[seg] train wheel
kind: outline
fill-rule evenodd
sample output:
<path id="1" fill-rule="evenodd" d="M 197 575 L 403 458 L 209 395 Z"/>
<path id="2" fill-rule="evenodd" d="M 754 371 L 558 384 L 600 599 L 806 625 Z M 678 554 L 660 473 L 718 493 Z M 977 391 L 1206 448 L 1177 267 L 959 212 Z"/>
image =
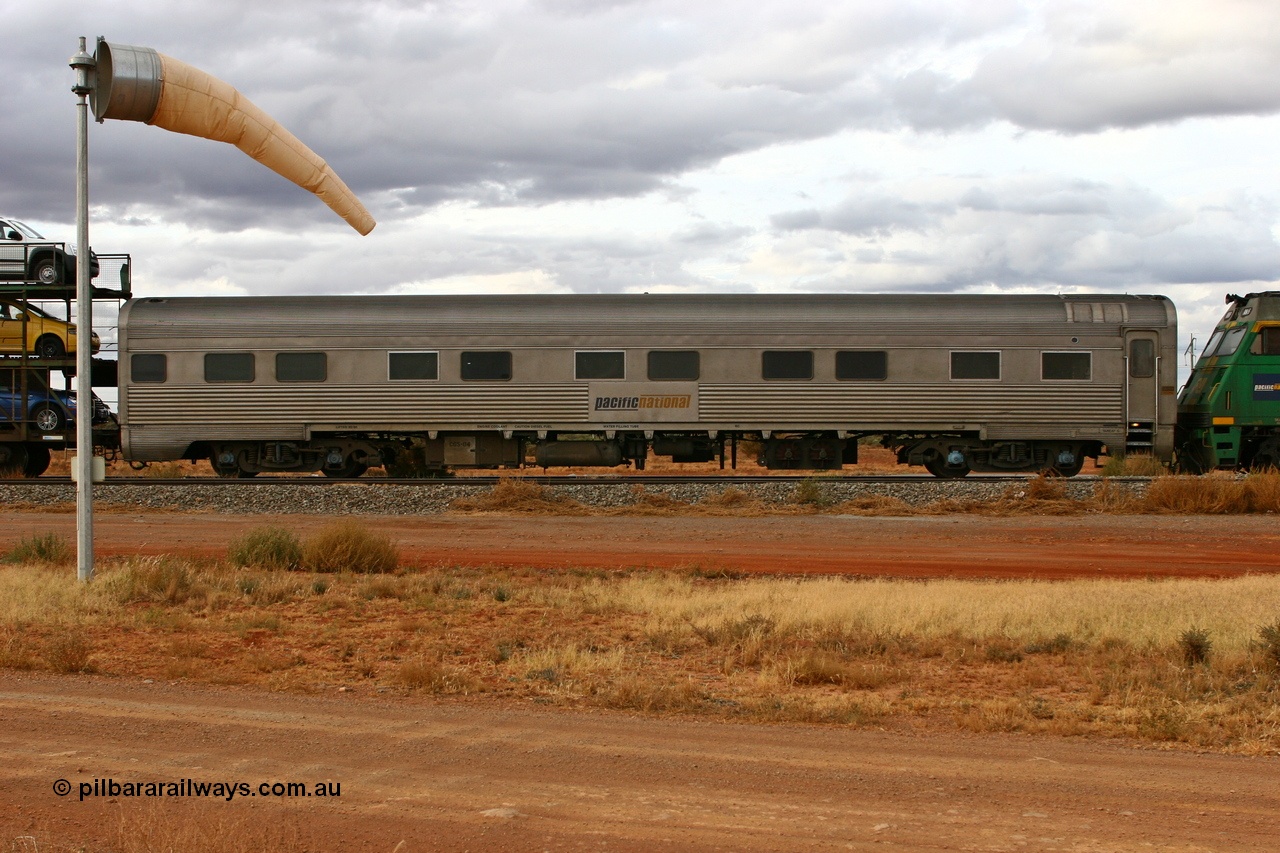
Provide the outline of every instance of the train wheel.
<path id="1" fill-rule="evenodd" d="M 347 456 L 341 468 L 332 468 L 326 467 L 322 469 L 324 475 L 331 478 L 347 479 L 361 477 L 368 469 L 368 465 L 352 456 Z"/>
<path id="2" fill-rule="evenodd" d="M 1074 477 L 1082 470 L 1084 462 L 1084 457 L 1077 456 L 1075 461 L 1069 465 L 1064 465 L 1058 464 L 1052 466 L 1041 473 L 1050 476 L 1069 478 Z"/>
<path id="3" fill-rule="evenodd" d="M 967 464 L 959 466 L 948 466 L 944 458 L 940 457 L 936 457 L 925 461 L 925 467 L 933 476 L 944 479 L 956 479 L 965 477 L 972 471 Z"/>
<path id="4" fill-rule="evenodd" d="M 216 475 L 221 478 L 235 478 L 246 479 L 255 477 L 259 472 L 241 469 L 237 464 L 219 466 L 215 465 L 214 468 Z"/>
<path id="5" fill-rule="evenodd" d="M 24 475 L 29 478 L 40 477 L 48 468 L 51 461 L 51 455 L 49 449 L 42 445 L 27 445 L 26 450 L 26 460 L 22 468 Z"/>
<path id="6" fill-rule="evenodd" d="M 1178 450 L 1174 467 L 1177 472 L 1195 475 L 1201 475 L 1207 473 L 1212 467 L 1208 460 L 1208 454 L 1205 448 L 1199 444 L 1189 442 Z"/>
<path id="7" fill-rule="evenodd" d="M 0 445 L 0 474 L 7 476 L 15 476 L 20 472 L 24 472 L 27 461 L 27 449 L 26 445 L 14 443 L 7 444 Z"/>

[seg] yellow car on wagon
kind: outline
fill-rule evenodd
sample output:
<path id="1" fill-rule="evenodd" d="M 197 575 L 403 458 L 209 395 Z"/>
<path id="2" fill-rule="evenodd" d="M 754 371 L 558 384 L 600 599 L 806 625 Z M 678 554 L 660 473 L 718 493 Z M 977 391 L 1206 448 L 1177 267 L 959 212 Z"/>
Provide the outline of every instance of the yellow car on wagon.
<path id="1" fill-rule="evenodd" d="M 76 325 L 57 318 L 30 304 L 0 299 L 0 354 L 11 355 L 26 352 L 33 356 L 50 359 L 62 358 L 75 352 L 77 344 Z M 98 353 L 100 346 L 99 336 L 95 333 L 91 336 L 91 353 Z"/>

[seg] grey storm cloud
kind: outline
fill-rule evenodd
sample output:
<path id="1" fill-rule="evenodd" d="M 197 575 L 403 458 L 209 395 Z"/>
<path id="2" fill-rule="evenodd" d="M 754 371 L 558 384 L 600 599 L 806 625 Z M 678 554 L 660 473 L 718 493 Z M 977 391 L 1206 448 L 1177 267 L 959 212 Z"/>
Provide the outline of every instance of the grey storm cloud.
<path id="1" fill-rule="evenodd" d="M 1038 177 L 989 179 L 959 190 L 931 186 L 900 188 L 923 197 L 918 202 L 864 188 L 847 201 L 825 209 L 802 209 L 773 216 L 773 226 L 780 231 L 833 232 L 854 240 L 866 259 L 919 267 L 924 288 L 955 289 L 987 284 L 1018 286 L 1037 284 L 1126 287 L 1140 284 L 1267 281 L 1280 277 L 1280 244 L 1272 230 L 1278 211 L 1254 198 L 1206 199 L 1196 204 L 1173 203 L 1139 187 Z"/>
<path id="2" fill-rule="evenodd" d="M 1280 275 L 1275 189 L 1196 151 L 1162 160 L 1187 170 L 1165 184 L 1155 168 L 1126 181 L 1147 149 L 1222 116 L 1271 116 L 1280 111 L 1280 4 L 1247 0 L 867 0 L 807 3 L 658 0 L 394 0 L 251 3 L 135 0 L 0 0 L 9 42 L 0 57 L 0 211 L 39 222 L 70 223 L 74 216 L 74 101 L 67 61 L 80 34 L 153 47 L 231 83 L 327 159 L 380 221 L 371 239 L 357 239 L 312 196 L 227 146 L 122 121 L 91 128 L 91 198 L 96 223 L 114 223 L 149 291 L 277 293 L 394 292 L 452 286 L 612 292 L 656 288 L 953 290 L 1015 287 L 1136 289 L 1272 281 Z M 997 162 L 980 147 L 991 140 L 1014 162 Z"/>
<path id="3" fill-rule="evenodd" d="M 232 83 L 314 147 L 386 220 L 456 199 L 482 205 L 539 205 L 563 199 L 633 197 L 670 186 L 683 174 L 733 155 L 857 128 L 952 130 L 1003 120 L 1028 128 L 1075 132 L 1200 116 L 1275 111 L 1280 103 L 1280 65 L 1272 38 L 1278 14 L 1269 4 L 1227 3 L 1244 11 L 1244 27 L 1190 40 L 1134 14 L 1102 8 L 1094 17 L 1038 17 L 1018 2 L 873 2 L 821 5 L 653 2 L 464 4 L 370 3 L 76 4 L 6 4 L 6 26 L 25 35 L 0 60 L 6 82 L 0 207 L 66 221 L 73 159 L 69 55 L 75 48 L 69 25 L 119 41 L 150 45 Z M 311 199 L 215 144 L 117 123 L 93 131 L 95 201 L 122 215 L 139 206 L 217 230 L 326 221 Z M 1003 36 L 967 73 L 908 65 L 906 59 Z"/>

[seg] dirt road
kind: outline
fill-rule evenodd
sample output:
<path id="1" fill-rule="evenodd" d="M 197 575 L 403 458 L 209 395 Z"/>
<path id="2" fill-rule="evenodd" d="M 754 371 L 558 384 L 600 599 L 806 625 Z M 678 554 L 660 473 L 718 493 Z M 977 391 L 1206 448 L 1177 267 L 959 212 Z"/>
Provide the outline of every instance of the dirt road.
<path id="1" fill-rule="evenodd" d="M 80 783 L 99 779 L 122 781 L 294 781 L 340 783 L 340 798 L 204 800 L 205 815 L 225 809 L 252 822 L 293 822 L 317 849 L 391 851 L 404 839 L 404 851 L 516 850 L 703 851 L 881 850 L 1272 851 L 1280 834 L 1280 764 L 1276 760 L 1145 750 L 1100 743 L 1018 737 L 909 736 L 815 727 L 732 725 L 423 701 L 269 695 L 205 687 L 5 673 L 0 680 L 0 847 L 25 834 L 67 843 L 107 831 L 119 809 L 148 808 L 147 802 L 123 797 L 79 800 Z M 149 804 L 162 819 L 182 820 L 192 814 L 192 800 L 154 799 Z M 71 782 L 71 794 L 60 798 L 52 789 L 58 778 Z"/>
<path id="2" fill-rule="evenodd" d="M 1177 576 L 1228 577 L 1251 572 L 1280 570 L 1280 529 L 1273 516 L 1031 516 L 996 518 L 974 515 L 901 518 L 834 516 L 712 517 L 441 516 L 368 516 L 363 522 L 396 541 L 409 564 L 556 568 L 694 568 L 755 573 L 876 575 L 880 576 L 1030 578 Z M 158 513 L 103 513 L 95 523 L 97 553 L 102 556 L 164 553 L 221 556 L 233 540 L 255 526 L 274 524 L 305 536 L 333 520 L 322 515 L 254 516 Z M 74 542 L 74 513 L 0 512 L 0 546 L 7 549 L 24 537 L 55 530 Z"/>

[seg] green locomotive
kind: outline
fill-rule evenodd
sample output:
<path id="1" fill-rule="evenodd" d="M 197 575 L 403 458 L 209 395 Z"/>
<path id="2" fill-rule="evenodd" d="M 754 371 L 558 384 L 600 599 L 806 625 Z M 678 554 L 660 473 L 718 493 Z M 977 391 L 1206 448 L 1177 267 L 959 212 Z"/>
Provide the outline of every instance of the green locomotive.
<path id="1" fill-rule="evenodd" d="M 1175 440 L 1178 468 L 1189 473 L 1202 473 L 1216 469 L 1256 469 L 1280 467 L 1280 291 L 1227 296 L 1228 310 L 1213 333 L 1180 396 Z"/>

